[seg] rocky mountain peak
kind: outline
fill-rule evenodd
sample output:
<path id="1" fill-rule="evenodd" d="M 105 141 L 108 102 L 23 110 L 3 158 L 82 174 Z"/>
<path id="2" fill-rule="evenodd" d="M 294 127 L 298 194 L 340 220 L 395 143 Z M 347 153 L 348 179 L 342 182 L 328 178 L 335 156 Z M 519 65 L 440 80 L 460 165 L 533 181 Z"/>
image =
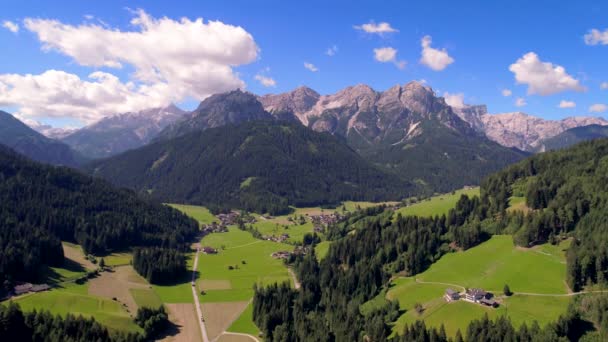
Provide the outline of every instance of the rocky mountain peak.
<path id="1" fill-rule="evenodd" d="M 258 99 L 266 110 L 271 113 L 284 112 L 290 112 L 299 118 L 304 113 L 308 111 L 316 104 L 320 97 L 318 93 L 312 89 L 305 86 L 300 86 L 292 91 L 281 94 L 269 94 L 259 97 Z"/>

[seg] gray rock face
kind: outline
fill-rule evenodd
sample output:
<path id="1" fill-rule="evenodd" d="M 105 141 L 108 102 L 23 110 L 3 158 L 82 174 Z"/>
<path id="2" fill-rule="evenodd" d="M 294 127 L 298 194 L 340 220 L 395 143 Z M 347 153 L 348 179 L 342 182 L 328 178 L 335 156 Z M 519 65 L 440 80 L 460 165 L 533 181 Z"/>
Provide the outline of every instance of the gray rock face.
<path id="1" fill-rule="evenodd" d="M 302 120 L 301 115 L 311 110 L 314 105 L 318 102 L 320 95 L 315 91 L 307 87 L 301 86 L 290 92 L 279 94 L 268 94 L 257 98 L 262 104 L 265 110 L 266 110 L 274 115 L 287 112 L 291 112 L 298 120 Z"/>
<path id="2" fill-rule="evenodd" d="M 608 121 L 602 118 L 594 117 L 571 117 L 560 120 L 547 120 L 520 112 L 496 114 L 488 114 L 486 109 L 481 110 L 476 106 L 467 106 L 455 109 L 456 114 L 466 121 L 479 132 L 483 132 L 490 139 L 504 146 L 518 148 L 518 149 L 531 152 L 542 151 L 542 142 L 572 128 L 591 125 L 608 125 Z"/>
<path id="3" fill-rule="evenodd" d="M 299 121 L 317 131 L 324 131 L 345 136 L 355 146 L 359 148 L 379 143 L 393 144 L 405 141 L 421 134 L 424 126 L 431 122 L 453 129 L 477 134 L 452 111 L 443 98 L 437 97 L 432 89 L 417 82 L 411 82 L 404 85 L 396 85 L 383 92 L 378 92 L 366 85 L 359 85 L 348 87 L 334 94 L 320 96 L 308 88 L 299 88 L 289 93 L 262 96 L 260 100 L 268 112 L 291 111 Z"/>
<path id="4" fill-rule="evenodd" d="M 184 111 L 172 104 L 163 108 L 155 108 L 132 113 L 125 113 L 105 118 L 91 125 L 85 127 L 63 138 L 62 141 L 83 154 L 92 158 L 103 158 L 145 145 L 158 135 L 161 130 L 180 119 L 185 115 Z"/>

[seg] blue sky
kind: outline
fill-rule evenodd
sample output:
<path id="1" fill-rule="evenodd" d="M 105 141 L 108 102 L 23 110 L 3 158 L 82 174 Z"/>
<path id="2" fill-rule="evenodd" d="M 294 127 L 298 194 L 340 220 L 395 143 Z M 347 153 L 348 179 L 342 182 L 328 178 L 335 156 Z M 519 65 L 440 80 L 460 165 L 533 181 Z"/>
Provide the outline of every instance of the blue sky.
<path id="1" fill-rule="evenodd" d="M 120 110 L 142 107 L 142 103 L 154 103 L 154 94 L 172 91 L 171 99 L 188 108 L 195 106 L 200 97 L 242 82 L 248 90 L 258 94 L 284 92 L 301 85 L 309 86 L 322 94 L 333 93 L 349 85 L 364 83 L 379 91 L 414 80 L 424 80 L 439 94 L 462 94 L 465 104 L 487 104 L 491 113 L 522 111 L 549 119 L 557 119 L 574 115 L 607 115 L 603 106 L 608 104 L 608 89 L 601 89 L 601 84 L 608 81 L 608 14 L 608 5 L 595 1 L 469 1 L 464 3 L 451 1 L 305 1 L 128 1 L 85 2 L 81 1 L 3 1 L 0 17 L 0 43 L 4 48 L 0 58 L 0 106 L 6 110 L 20 113 L 22 117 L 57 125 L 79 125 Z M 166 55 L 158 56 L 148 47 L 133 46 L 133 54 L 142 54 L 132 62 L 130 52 L 112 52 L 100 63 L 94 59 L 95 44 L 78 42 L 78 49 L 70 50 L 73 45 L 68 39 L 78 40 L 80 36 L 63 37 L 61 32 L 49 32 L 47 25 L 50 20 L 76 28 L 95 25 L 106 31 L 141 32 L 142 28 L 130 22 L 141 14 L 140 9 L 154 21 L 167 16 L 178 27 L 182 18 L 220 21 L 227 33 L 218 39 L 200 34 L 201 42 L 211 41 L 236 61 L 225 65 L 210 56 L 204 45 L 190 53 L 182 47 L 172 58 L 181 64 L 174 67 Z M 179 78 L 161 77 L 162 86 L 144 97 L 139 94 L 127 107 L 99 94 L 99 89 L 83 91 L 96 94 L 75 96 L 68 93 L 77 88 L 80 81 L 96 82 L 88 76 L 96 71 L 117 76 L 127 99 L 129 82 L 134 87 L 156 85 L 155 81 L 138 74 L 148 54 L 160 74 L 175 70 Z M 27 103 L 29 98 L 37 98 L 36 90 L 24 75 L 42 75 L 49 70 L 58 70 L 81 79 L 75 83 L 40 78 L 34 84 L 42 82 L 46 98 L 33 105 Z M 426 36 L 432 37 L 430 48 L 445 52 L 453 62 L 436 71 L 421 62 L 421 40 Z M 370 23 L 376 26 L 385 22 L 395 31 L 381 34 L 369 33 L 354 27 Z M 169 35 L 165 32 L 152 39 L 159 50 L 180 39 L 179 34 Z M 212 61 L 196 73 L 188 74 L 188 65 L 207 58 Z M 377 60 L 373 49 L 394 48 L 380 57 L 383 62 Z M 73 102 L 68 106 L 48 106 L 51 100 Z M 274 86 L 263 86 L 259 80 L 263 77 L 274 80 Z M 213 81 L 207 80 L 207 75 L 216 75 L 215 66 L 223 74 Z M 58 94 L 45 87 L 68 85 Z M 26 25 L 27 18 L 44 20 L 36 25 Z M 583 37 L 593 29 L 598 30 L 595 39 Z M 222 46 L 222 41 L 236 36 L 238 41 Z M 41 34 L 47 34 L 46 43 L 51 49 L 43 49 Z M 313 64 L 318 71 L 314 72 L 304 67 L 304 62 Z M 106 62 L 114 58 L 121 63 L 119 68 Z M 509 69 L 512 64 L 520 64 L 519 74 Z M 18 25 L 19 30 L 13 33 L 6 22 Z M 336 45 L 334 56 L 327 55 L 327 50 Z M 519 97 L 526 105 L 519 107 L 514 104 Z M 2 82 L 14 91 L 8 96 Z M 505 89 L 511 90 L 511 96 L 502 96 Z M 81 114 L 90 108 L 95 114 Z M 557 108 L 563 100 L 567 108 Z M 402 60 L 406 62 L 402 69 L 398 65 Z M 250 53 L 248 57 L 234 55 Z M 515 76 L 522 78 L 518 85 Z M 245 33 L 236 30 L 239 25 Z M 252 41 L 258 51 L 252 50 Z"/>

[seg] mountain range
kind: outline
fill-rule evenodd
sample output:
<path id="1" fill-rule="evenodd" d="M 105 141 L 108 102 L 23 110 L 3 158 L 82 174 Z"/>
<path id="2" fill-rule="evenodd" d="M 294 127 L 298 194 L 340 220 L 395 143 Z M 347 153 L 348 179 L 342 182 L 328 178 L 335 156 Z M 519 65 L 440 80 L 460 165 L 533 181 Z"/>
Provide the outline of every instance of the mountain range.
<path id="1" fill-rule="evenodd" d="M 149 109 L 137 112 L 130 112 L 107 117 L 95 123 L 78 130 L 62 138 L 62 141 L 69 145 L 74 149 L 91 158 L 102 158 L 117 154 L 131 149 L 140 147 L 150 142 L 164 128 L 182 118 L 187 113 L 172 104 L 166 107 Z"/>
<path id="2" fill-rule="evenodd" d="M 75 166 L 82 162 L 84 158 L 74 151 L 67 145 L 57 140 L 51 139 L 44 136 L 31 128 L 10 114 L 0 110 L 0 144 L 7 146 L 20 153 L 36 161 L 57 165 Z"/>
<path id="3" fill-rule="evenodd" d="M 524 151 L 533 152 L 541 152 L 545 150 L 543 145 L 545 140 L 552 138 L 567 130 L 572 128 L 593 125 L 599 125 L 603 126 L 608 125 L 608 121 L 602 118 L 596 117 L 570 117 L 560 120 L 547 120 L 524 113 L 519 112 L 496 114 L 489 114 L 485 105 L 466 105 L 460 108 L 455 108 L 455 113 L 470 124 L 474 129 L 485 134 L 488 138 L 504 146 L 517 148 Z"/>

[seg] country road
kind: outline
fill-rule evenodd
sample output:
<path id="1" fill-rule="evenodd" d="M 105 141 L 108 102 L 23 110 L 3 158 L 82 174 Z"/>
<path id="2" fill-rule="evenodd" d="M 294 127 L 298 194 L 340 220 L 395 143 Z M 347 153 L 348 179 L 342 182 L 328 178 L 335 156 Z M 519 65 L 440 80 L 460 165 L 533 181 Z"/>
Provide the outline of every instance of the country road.
<path id="1" fill-rule="evenodd" d="M 201 306 L 197 292 L 196 279 L 197 268 L 199 257 L 200 252 L 200 248 L 197 248 L 197 250 L 193 266 L 192 283 L 191 287 L 197 313 L 197 320 L 199 323 L 200 328 L 203 340 L 203 342 L 209 342 L 204 321 L 203 322 L 203 318 Z"/>

